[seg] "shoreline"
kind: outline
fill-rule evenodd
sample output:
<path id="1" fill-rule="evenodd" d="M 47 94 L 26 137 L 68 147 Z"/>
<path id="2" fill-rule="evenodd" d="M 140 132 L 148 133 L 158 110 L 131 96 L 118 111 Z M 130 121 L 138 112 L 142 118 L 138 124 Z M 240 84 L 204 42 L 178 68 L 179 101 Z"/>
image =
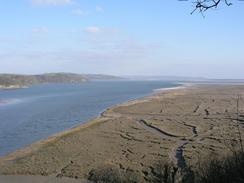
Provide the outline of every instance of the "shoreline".
<path id="1" fill-rule="evenodd" d="M 103 118 L 110 118 L 104 115 L 104 113 L 113 109 L 114 108 L 121 106 L 126 106 L 134 104 L 143 102 L 147 100 L 150 100 L 150 98 L 155 96 L 155 95 L 168 93 L 172 91 L 183 89 L 185 89 L 190 86 L 192 86 L 185 83 L 186 84 L 172 83 L 174 84 L 181 85 L 172 87 L 157 89 L 152 90 L 152 92 L 144 96 L 128 100 L 111 106 L 107 108 L 100 112 L 97 116 L 86 121 L 81 124 L 76 125 L 60 132 L 51 135 L 46 138 L 41 139 L 32 143 L 22 147 L 12 152 L 6 154 L 2 156 L 0 156 L 0 164 L 2 160 L 3 161 L 7 160 L 8 161 L 17 157 L 19 157 L 23 156 L 27 154 L 33 150 L 35 151 L 37 150 L 43 145 L 52 141 L 54 141 L 59 138 L 61 138 L 66 135 L 68 135 L 77 131 L 82 130 L 94 125 L 99 124 L 100 120 L 104 121 L 103 120 Z M 7 105 L 10 103 L 5 103 L 3 104 Z M 1 103 L 0 101 L 0 105 L 1 107 Z M 158 90 L 160 91 L 155 91 Z"/>
<path id="2" fill-rule="evenodd" d="M 221 139 L 236 138 L 231 135 L 235 132 L 235 123 L 230 122 L 229 118 L 235 118 L 236 93 L 244 96 L 244 86 L 232 86 L 194 85 L 194 87 L 181 88 L 168 90 L 167 92 L 155 93 L 149 96 L 116 105 L 109 108 L 98 117 L 74 128 L 61 132 L 41 141 L 32 144 L 20 150 L 0 158 L 0 175 L 38 175 L 75 178 L 80 179 L 87 179 L 91 172 L 95 169 L 101 170 L 107 167 L 117 168 L 121 171 L 128 171 L 138 173 L 143 181 L 152 173 L 150 167 L 153 167 L 155 162 L 170 162 L 179 167 L 183 167 L 187 165 L 197 166 L 199 156 L 203 158 L 216 155 L 218 157 L 227 155 L 231 153 Z M 240 116 L 242 120 L 244 117 Z"/>
<path id="3" fill-rule="evenodd" d="M 144 101 L 149 99 L 154 96 L 159 94 L 163 94 L 168 92 L 173 91 L 180 89 L 185 89 L 191 85 L 188 86 L 188 84 L 182 84 L 174 83 L 172 84 L 177 84 L 181 86 L 177 86 L 165 88 L 153 89 L 150 93 L 143 96 L 134 98 L 135 99 L 130 99 L 126 101 L 116 104 L 113 105 L 105 109 L 99 113 L 97 117 L 102 117 L 105 112 L 116 107 L 123 106 L 125 106 L 133 104 L 140 102 L 144 102 Z M 89 122 L 89 121 L 90 120 L 86 121 Z M 158 90 L 160 91 L 157 91 Z"/>
<path id="4" fill-rule="evenodd" d="M 161 93 L 174 90 L 182 89 L 186 89 L 186 88 L 194 85 L 189 84 L 181 84 L 179 83 L 180 86 L 166 88 L 164 88 L 155 89 L 154 88 L 153 93 Z M 177 82 L 176 84 L 178 84 Z"/>
<path id="5" fill-rule="evenodd" d="M 28 86 L 22 86 L 16 85 L 6 86 L 0 85 L 0 90 L 10 90 L 23 89 L 28 88 Z"/>
<path id="6" fill-rule="evenodd" d="M 21 148 L 13 152 L 11 152 L 3 156 L 0 156 L 0 165 L 2 161 L 10 161 L 16 158 L 21 158 L 21 157 L 26 155 L 29 153 L 37 151 L 40 148 L 44 145 L 47 144 L 51 142 L 53 142 L 59 138 L 61 138 L 76 132 L 78 131 L 85 130 L 85 129 L 106 121 L 106 118 L 100 119 L 101 117 L 100 116 L 98 117 L 88 121 L 87 122 L 76 127 L 71 128 L 60 132 L 49 136 L 49 137 L 40 140 Z"/>

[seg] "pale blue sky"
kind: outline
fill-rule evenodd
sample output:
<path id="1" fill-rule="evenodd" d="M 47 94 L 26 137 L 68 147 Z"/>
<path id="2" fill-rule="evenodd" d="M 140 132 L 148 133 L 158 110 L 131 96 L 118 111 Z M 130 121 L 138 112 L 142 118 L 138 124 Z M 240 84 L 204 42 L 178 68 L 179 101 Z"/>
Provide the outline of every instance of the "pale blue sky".
<path id="1" fill-rule="evenodd" d="M 222 6 L 216 10 L 205 13 L 205 18 L 196 13 L 190 16 L 192 8 L 191 2 L 180 2 L 176 0 L 51 0 L 1 0 L 0 13 L 0 73 L 19 73 L 30 74 L 50 72 L 98 73 L 120 75 L 165 75 L 190 76 L 216 78 L 244 78 L 244 23 L 244 2 L 233 1 L 234 6 L 228 7 Z"/>

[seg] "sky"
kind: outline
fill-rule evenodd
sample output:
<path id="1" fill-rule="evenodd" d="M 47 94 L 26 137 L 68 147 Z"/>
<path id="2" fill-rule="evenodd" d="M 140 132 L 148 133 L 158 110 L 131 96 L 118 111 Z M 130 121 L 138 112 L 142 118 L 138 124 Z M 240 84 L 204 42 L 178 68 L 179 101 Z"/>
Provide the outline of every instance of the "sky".
<path id="1" fill-rule="evenodd" d="M 229 7 L 223 5 L 216 9 L 207 11 L 204 15 L 205 19 L 200 13 L 189 14 L 193 9 L 192 1 L 161 0 L 35 0 L 0 0 L 0 73 L 37 74 L 51 72 L 95 73 L 100 74 L 123 75 L 142 75 L 179 76 L 236 79 L 244 79 L 244 23 L 244 2 L 233 1 L 233 5 Z"/>

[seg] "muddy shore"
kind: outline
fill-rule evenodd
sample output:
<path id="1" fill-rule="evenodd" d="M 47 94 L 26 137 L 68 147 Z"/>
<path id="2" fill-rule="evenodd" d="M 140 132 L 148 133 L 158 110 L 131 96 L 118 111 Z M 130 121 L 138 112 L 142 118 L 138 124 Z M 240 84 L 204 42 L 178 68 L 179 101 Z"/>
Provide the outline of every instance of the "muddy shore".
<path id="1" fill-rule="evenodd" d="M 145 180 L 152 170 L 152 166 L 155 162 L 162 161 L 173 162 L 176 166 L 183 167 L 187 164 L 192 166 L 209 156 L 214 157 L 224 156 L 231 152 L 232 142 L 238 142 L 240 138 L 236 124 L 237 112 L 236 108 L 238 95 L 241 95 L 239 116 L 241 123 L 241 132 L 244 131 L 242 122 L 244 121 L 244 86 L 230 85 L 196 85 L 174 90 L 164 91 L 158 92 L 152 96 L 129 102 L 109 108 L 98 118 L 76 128 L 61 133 L 39 142 L 1 158 L 0 159 L 0 175 L 29 175 L 62 177 L 80 179 L 86 179 L 92 170 L 103 167 L 115 167 L 123 171 L 135 172 Z"/>

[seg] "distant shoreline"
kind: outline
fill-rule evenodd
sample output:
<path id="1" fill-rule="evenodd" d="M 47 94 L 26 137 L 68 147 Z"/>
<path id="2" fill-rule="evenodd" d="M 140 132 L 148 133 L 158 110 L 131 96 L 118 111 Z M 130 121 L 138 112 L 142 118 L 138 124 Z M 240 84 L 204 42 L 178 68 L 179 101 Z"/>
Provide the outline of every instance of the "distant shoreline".
<path id="1" fill-rule="evenodd" d="M 0 74 L 0 89 L 16 89 L 34 85 L 36 84 L 53 83 L 71 83 L 78 84 L 93 80 L 103 80 L 122 79 L 116 76 L 97 74 L 84 74 L 64 73 L 45 73 L 47 74 L 32 75 L 12 74 Z"/>
<path id="2" fill-rule="evenodd" d="M 0 90 L 10 90 L 19 89 L 28 88 L 28 86 L 25 86 L 13 85 L 6 86 L 0 85 Z"/>

